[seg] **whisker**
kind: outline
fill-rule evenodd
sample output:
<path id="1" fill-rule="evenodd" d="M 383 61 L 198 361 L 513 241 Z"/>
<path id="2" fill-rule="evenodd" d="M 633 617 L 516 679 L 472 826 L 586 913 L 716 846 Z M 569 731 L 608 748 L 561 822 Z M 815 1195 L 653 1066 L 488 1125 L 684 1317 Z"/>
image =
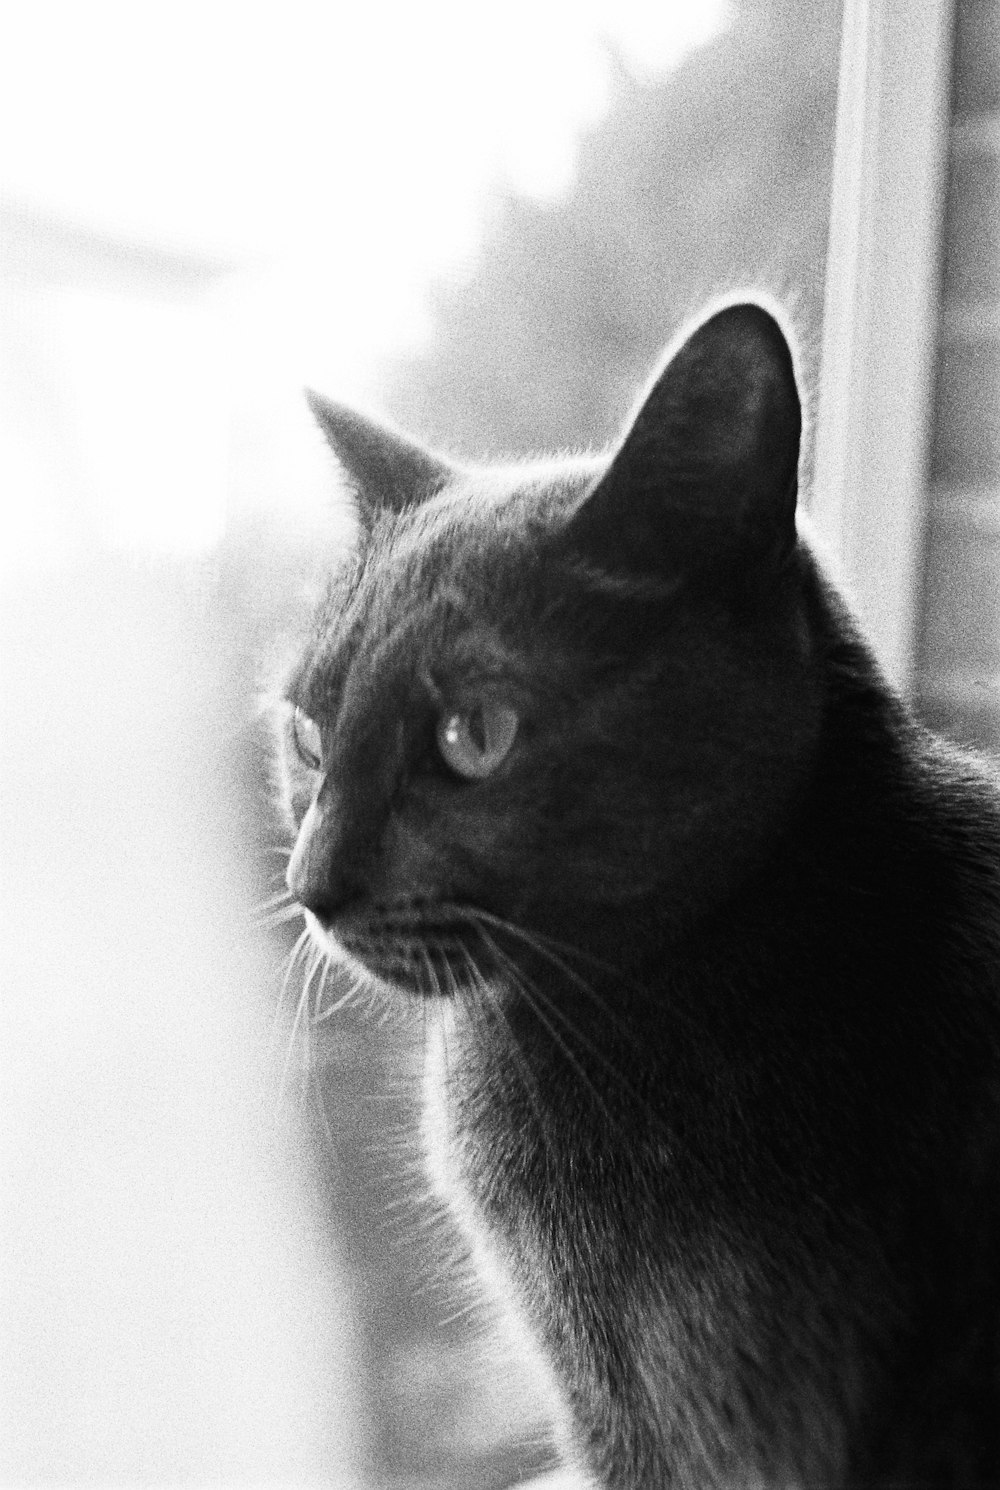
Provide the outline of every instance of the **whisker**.
<path id="1" fill-rule="evenodd" d="M 549 1012 L 578 1044 L 603 1066 L 614 1079 L 616 1085 L 629 1094 L 646 1112 L 652 1126 L 659 1127 L 662 1118 L 647 1096 L 636 1089 L 619 1062 L 614 1061 L 605 1050 L 579 1028 L 568 1014 L 535 982 L 527 983 L 522 971 L 512 959 L 493 943 L 493 949 L 505 962 L 517 979 L 518 985 L 531 1003 L 531 994 L 542 1001 Z M 638 1036 L 615 1017 L 606 1000 L 585 981 L 577 985 L 594 1000 L 603 1014 L 610 1017 L 612 1023 L 623 1029 L 630 1043 L 638 1045 Z M 588 1081 L 591 1090 L 607 1113 L 607 1108 L 593 1084 Z M 570 1053 L 563 1041 L 558 1041 L 568 1057 Z M 585 1076 L 579 1064 L 574 1061 L 578 1073 Z M 533 1004 L 534 1012 L 541 1017 L 537 1004 Z M 555 1037 L 557 1033 L 548 1026 Z"/>
<path id="2" fill-rule="evenodd" d="M 307 952 L 310 941 L 310 934 L 308 928 L 304 927 L 297 939 L 289 955 L 286 968 L 279 991 L 273 1016 L 269 1043 L 273 1045 L 276 1039 L 278 1027 L 283 1014 L 285 1001 L 289 990 L 291 978 L 298 963 Z"/>
<path id="3" fill-rule="evenodd" d="M 544 939 L 516 924 L 477 909 L 473 914 L 474 919 L 487 922 L 507 932 L 547 961 L 565 976 L 578 989 L 595 1002 L 604 1017 L 622 1031 L 634 1045 L 638 1037 L 604 996 L 586 979 L 569 966 L 564 959 L 557 955 L 544 945 Z M 616 976 L 620 977 L 608 963 L 603 965 Z M 584 1040 L 582 1033 L 577 1031 L 577 1038 Z M 495 939 L 491 938 L 491 941 L 496 949 Z"/>
<path id="4" fill-rule="evenodd" d="M 543 1143 L 548 1151 L 550 1147 L 549 1116 L 544 1106 L 535 1076 L 506 1014 L 501 1001 L 469 952 L 463 948 L 463 953 L 475 986 L 502 1027 L 518 1075 L 533 1110 L 538 1120 Z"/>
<path id="5" fill-rule="evenodd" d="M 561 957 L 547 947 L 537 935 L 511 922 L 476 908 L 472 913 L 474 919 L 479 922 L 483 922 L 506 932 L 518 939 L 556 967 L 577 986 L 585 989 L 591 993 L 595 992 L 590 984 Z M 609 967 L 609 971 L 615 971 Z"/>
<path id="6" fill-rule="evenodd" d="M 422 944 L 419 949 L 430 980 L 431 986 L 437 996 L 443 997 L 443 991 L 431 958 L 425 947 Z"/>
<path id="7" fill-rule="evenodd" d="M 266 912 L 290 903 L 297 904 L 293 899 L 290 891 L 285 887 L 264 898 L 253 907 L 257 911 Z"/>
<path id="8" fill-rule="evenodd" d="M 316 1025 L 327 1021 L 341 1009 L 348 1005 L 364 986 L 363 980 L 351 974 L 351 982 L 346 991 L 323 1008 L 321 997 L 317 997 L 311 1018 L 312 1023 Z M 337 964 L 329 963 L 327 971 L 335 971 Z M 324 975 L 324 980 L 319 994 L 325 993 L 326 979 Z"/>
<path id="9" fill-rule="evenodd" d="M 455 996 L 459 993 L 458 985 L 443 945 L 438 939 L 433 939 L 432 944 L 441 954 L 442 969 L 451 995 Z"/>
<path id="10" fill-rule="evenodd" d="M 428 1020 L 428 1015 L 427 1011 L 428 1007 L 426 1000 L 420 1000 L 420 1007 L 421 1031 L 421 1043 L 426 1065 L 427 1049 L 427 1040 L 428 1032 L 427 1028 Z"/>
<path id="11" fill-rule="evenodd" d="M 312 946 L 313 958 L 307 970 L 300 995 L 297 1002 L 278 1088 L 278 1103 L 279 1107 L 284 1101 L 296 1040 L 301 1029 L 303 1039 L 303 1071 L 308 1072 L 311 1055 L 311 1046 L 309 1034 L 308 1009 L 312 982 L 317 972 L 322 966 L 322 955 Z"/>
<path id="12" fill-rule="evenodd" d="M 480 1317 L 483 1306 L 482 1299 L 476 1294 L 465 1302 L 457 1306 L 440 1320 L 441 1328 L 447 1328 L 456 1324 L 470 1319 L 474 1320 Z"/>
<path id="13" fill-rule="evenodd" d="M 479 907 L 466 910 L 473 918 L 504 930 L 526 942 L 542 955 L 552 955 L 560 952 L 587 962 L 618 979 L 638 985 L 614 965 L 575 945 L 536 931 L 529 931 L 515 923 L 491 913 Z M 558 961 L 558 965 L 569 971 L 564 962 Z"/>
<path id="14" fill-rule="evenodd" d="M 294 849 L 294 845 L 267 845 L 261 850 L 263 853 L 279 857 L 286 861 L 290 859 Z"/>
<path id="15" fill-rule="evenodd" d="M 323 1089 L 323 1083 L 318 1066 L 314 1066 L 310 1074 L 310 1078 L 314 1097 L 322 1125 L 328 1153 L 333 1159 L 337 1160 L 337 1146 Z"/>
<path id="16" fill-rule="evenodd" d="M 576 955 L 611 975 L 630 993 L 651 1001 L 656 996 L 648 987 L 601 959 L 571 945 L 521 927 L 514 923 L 476 908 L 469 908 L 466 913 L 473 921 L 481 921 L 505 931 L 523 943 L 559 970 L 596 1004 L 605 1020 L 614 1025 L 627 1041 L 638 1050 L 642 1049 L 642 1037 L 631 1022 L 589 982 L 578 974 L 562 959 L 549 950 L 548 944 L 562 948 L 571 955 Z M 710 1037 L 711 1033 L 705 1021 L 699 1018 L 695 1012 L 674 1002 L 668 1011 L 670 1016 L 682 1022 L 701 1037 Z"/>
<path id="17" fill-rule="evenodd" d="M 296 919 L 302 915 L 302 908 L 296 901 L 290 904 L 271 911 L 257 917 L 257 923 L 262 929 L 271 930 Z"/>
<path id="18" fill-rule="evenodd" d="M 448 1026 L 447 1007 L 440 1002 L 434 1005 L 439 1023 L 444 1064 L 443 1077 L 445 1089 L 450 1085 L 451 1075 L 451 1059 L 448 1042 Z"/>
<path id="19" fill-rule="evenodd" d="M 314 1022 L 316 1010 L 320 1006 L 320 1002 L 329 970 L 329 957 L 321 951 L 318 967 L 318 973 L 307 1010 L 310 1024 Z"/>
<path id="20" fill-rule="evenodd" d="M 567 1029 L 568 1033 L 600 1059 L 616 1078 L 621 1077 L 614 1065 L 589 1041 L 577 1030 L 570 1019 L 533 983 L 528 983 L 518 965 L 497 946 L 487 931 L 480 927 L 480 932 L 496 956 L 506 967 L 518 990 L 522 993 L 535 1015 L 548 1030 L 553 1040 L 610 1124 L 618 1126 L 601 1094 L 566 1040 L 544 1012 L 540 1004 Z"/>
<path id="21" fill-rule="evenodd" d="M 321 973 L 315 988 L 310 1015 L 310 1022 L 314 1025 L 328 1019 L 336 1010 L 344 1005 L 360 985 L 360 981 L 329 949 L 324 949 L 320 951 Z M 335 999 L 333 1005 L 329 1005 L 324 1009 L 323 1002 L 327 989 L 331 983 L 335 986 L 339 975 L 350 980 L 350 986 L 342 997 Z"/>

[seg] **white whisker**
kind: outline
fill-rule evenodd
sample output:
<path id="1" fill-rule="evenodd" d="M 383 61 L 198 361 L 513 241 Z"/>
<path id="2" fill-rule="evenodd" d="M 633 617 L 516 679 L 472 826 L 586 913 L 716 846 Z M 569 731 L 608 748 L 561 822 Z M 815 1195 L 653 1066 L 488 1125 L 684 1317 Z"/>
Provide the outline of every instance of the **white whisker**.
<path id="1" fill-rule="evenodd" d="M 341 1009 L 347 1006 L 364 986 L 362 978 L 351 975 L 350 985 L 345 992 L 336 998 L 324 1008 L 320 998 L 317 998 L 311 1018 L 314 1025 L 327 1021 Z M 331 962 L 328 966 L 328 971 L 336 971 L 337 965 Z M 325 993 L 325 976 L 321 992 Z"/>
<path id="2" fill-rule="evenodd" d="M 508 933 L 518 939 L 556 967 L 578 986 L 591 993 L 595 992 L 590 984 L 569 966 L 567 962 L 545 944 L 553 939 L 540 937 L 536 933 L 530 932 L 514 923 L 476 908 L 472 913 L 474 921 L 488 924 Z M 571 952 L 577 951 L 566 944 L 561 944 Z M 615 972 L 610 966 L 604 964 L 608 971 Z"/>
<path id="3" fill-rule="evenodd" d="M 546 1148 L 550 1149 L 549 1117 L 544 1106 L 535 1076 L 506 1014 L 500 998 L 484 976 L 470 953 L 462 950 L 475 986 L 503 1029 L 516 1071 L 538 1121 L 542 1140 Z"/>
<path id="4" fill-rule="evenodd" d="M 269 845 L 262 850 L 263 853 L 279 857 L 286 861 L 290 859 L 293 852 L 293 845 Z"/>
<path id="5" fill-rule="evenodd" d="M 576 987 L 596 1004 L 603 1018 L 613 1025 L 631 1045 L 637 1045 L 639 1038 L 635 1029 L 619 1010 L 587 980 L 574 971 L 565 960 L 549 949 L 556 946 L 572 956 L 577 956 L 613 977 L 619 985 L 628 990 L 629 998 L 652 999 L 654 995 L 649 988 L 610 964 L 581 949 L 542 934 L 531 931 L 505 919 L 476 908 L 470 908 L 467 914 L 475 923 L 485 923 L 507 933 L 531 949 L 570 979 Z M 690 1009 L 680 1006 L 675 1002 L 669 1010 L 670 1017 L 680 1020 L 701 1036 L 707 1033 L 705 1026 Z"/>
<path id="6" fill-rule="evenodd" d="M 291 904 L 298 905 L 287 888 L 283 888 L 266 897 L 255 905 L 254 909 L 259 912 L 267 912 Z"/>
<path id="7" fill-rule="evenodd" d="M 297 965 L 307 952 L 310 941 L 310 934 L 308 928 L 303 928 L 290 953 L 278 995 L 272 1022 L 270 1042 L 272 1047 L 276 1039 L 278 1027 L 284 1011 L 284 1005 L 289 989 L 292 976 Z"/>
<path id="8" fill-rule="evenodd" d="M 566 1028 L 569 1034 L 580 1044 L 585 1046 L 605 1064 L 615 1076 L 619 1075 L 612 1064 L 585 1038 L 569 1019 L 537 985 L 526 980 L 521 969 L 494 941 L 486 930 L 480 927 L 480 932 L 490 949 L 507 970 L 517 989 L 524 997 L 535 1015 L 549 1032 L 554 1042 L 576 1073 L 581 1082 L 609 1122 L 615 1122 L 605 1101 L 565 1038 L 542 1010 L 541 1005 Z"/>
<path id="9" fill-rule="evenodd" d="M 333 1159 L 337 1159 L 337 1146 L 330 1119 L 329 1112 L 323 1091 L 323 1084 L 318 1067 L 314 1067 L 311 1073 L 311 1083 L 326 1140 L 328 1153 Z"/>
<path id="10" fill-rule="evenodd" d="M 420 952 L 430 980 L 431 986 L 437 996 L 443 997 L 443 991 L 431 958 L 425 947 L 421 946 Z"/>
<path id="11" fill-rule="evenodd" d="M 278 1088 L 278 1102 L 279 1108 L 284 1101 L 296 1040 L 301 1029 L 303 1039 L 303 1070 L 308 1072 L 311 1055 L 308 1015 L 311 985 L 316 974 L 322 967 L 322 954 L 312 945 L 312 959 L 307 969 L 301 992 L 297 1002 Z"/>
<path id="12" fill-rule="evenodd" d="M 302 908 L 296 901 L 289 904 L 258 916 L 257 924 L 265 930 L 271 930 L 296 919 L 302 915 Z"/>

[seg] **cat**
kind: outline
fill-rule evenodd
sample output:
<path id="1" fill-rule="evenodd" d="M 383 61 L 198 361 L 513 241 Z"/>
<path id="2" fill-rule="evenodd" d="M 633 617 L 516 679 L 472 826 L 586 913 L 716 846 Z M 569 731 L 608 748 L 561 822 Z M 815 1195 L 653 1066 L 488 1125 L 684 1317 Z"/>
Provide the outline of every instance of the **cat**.
<path id="1" fill-rule="evenodd" d="M 1000 1486 L 1000 790 L 990 767 L 925 732 L 887 683 L 842 599 L 796 529 L 802 414 L 795 346 L 778 307 L 747 297 L 712 306 L 679 337 L 611 454 L 469 470 L 372 419 L 313 395 L 312 408 L 357 502 L 358 540 L 340 560 L 283 692 L 285 790 L 297 833 L 287 882 L 323 952 L 397 996 L 423 997 L 441 1014 L 427 1097 L 432 1169 L 538 1342 L 559 1389 L 565 1453 L 586 1484 L 610 1489 Z"/>

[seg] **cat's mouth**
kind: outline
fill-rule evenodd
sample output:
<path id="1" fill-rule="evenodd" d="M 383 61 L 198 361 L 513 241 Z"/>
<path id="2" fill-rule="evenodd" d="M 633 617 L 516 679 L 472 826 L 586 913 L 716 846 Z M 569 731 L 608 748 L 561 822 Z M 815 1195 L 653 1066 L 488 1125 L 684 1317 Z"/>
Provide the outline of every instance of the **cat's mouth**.
<path id="1" fill-rule="evenodd" d="M 456 903 L 416 899 L 352 907 L 325 925 L 307 911 L 307 920 L 315 938 L 334 957 L 344 953 L 349 964 L 380 982 L 398 990 L 432 998 L 448 997 L 481 988 L 497 975 L 496 954 L 477 918 L 476 908 Z"/>

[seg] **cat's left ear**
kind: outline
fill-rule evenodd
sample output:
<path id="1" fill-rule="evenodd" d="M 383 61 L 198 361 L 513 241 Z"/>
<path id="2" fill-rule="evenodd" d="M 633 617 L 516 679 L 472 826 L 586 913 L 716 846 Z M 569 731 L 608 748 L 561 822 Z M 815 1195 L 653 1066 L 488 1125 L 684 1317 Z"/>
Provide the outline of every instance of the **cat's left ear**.
<path id="1" fill-rule="evenodd" d="M 794 548 L 801 409 L 791 351 L 777 318 L 759 304 L 746 302 L 727 305 L 707 318 L 675 349 L 641 405 L 611 462 L 564 532 L 563 541 L 600 568 L 657 580 L 676 580 L 699 570 L 750 575 L 769 572 Z"/>
<path id="2" fill-rule="evenodd" d="M 306 399 L 323 435 L 342 468 L 360 507 L 362 519 L 367 520 L 377 511 L 386 508 L 398 511 L 404 507 L 421 503 L 449 482 L 457 472 L 454 466 L 388 425 L 307 389 Z"/>

